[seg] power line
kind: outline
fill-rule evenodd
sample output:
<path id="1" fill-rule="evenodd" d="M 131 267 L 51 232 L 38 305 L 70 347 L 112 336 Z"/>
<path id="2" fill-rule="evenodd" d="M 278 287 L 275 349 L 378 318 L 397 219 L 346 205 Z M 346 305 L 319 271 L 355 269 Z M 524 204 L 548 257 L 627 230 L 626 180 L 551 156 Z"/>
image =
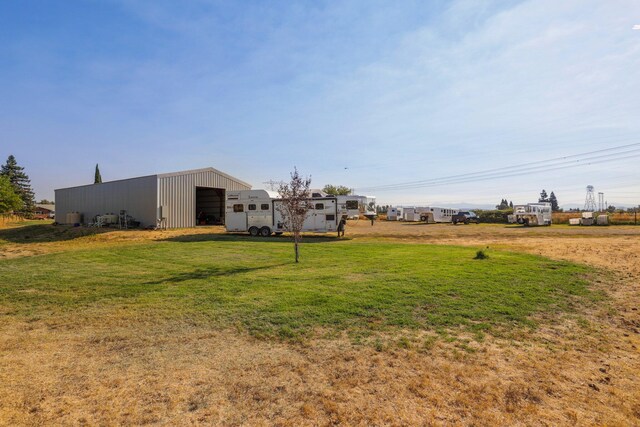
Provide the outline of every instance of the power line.
<path id="1" fill-rule="evenodd" d="M 494 179 L 516 175 L 524 172 L 531 173 L 536 173 L 596 163 L 605 163 L 611 161 L 634 158 L 640 155 L 640 148 L 623 151 L 619 151 L 625 148 L 640 146 L 639 142 L 625 145 L 592 151 L 574 155 L 570 155 L 541 161 L 523 163 L 506 167 L 496 168 L 477 172 L 454 175 L 424 180 L 357 188 L 358 191 L 380 191 L 426 187 L 462 183 L 479 180 Z M 610 152 L 618 150 L 618 152 L 585 157 L 593 154 Z"/>

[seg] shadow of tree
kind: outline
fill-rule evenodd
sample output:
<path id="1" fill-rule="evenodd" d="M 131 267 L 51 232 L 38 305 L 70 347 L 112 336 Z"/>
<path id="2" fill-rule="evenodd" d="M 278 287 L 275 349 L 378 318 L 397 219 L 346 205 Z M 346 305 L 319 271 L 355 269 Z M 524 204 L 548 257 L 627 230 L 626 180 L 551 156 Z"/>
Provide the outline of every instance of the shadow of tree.
<path id="1" fill-rule="evenodd" d="M 86 236 L 117 231 L 116 229 L 102 228 L 95 228 L 77 227 L 46 224 L 36 224 L 4 229 L 0 229 L 0 239 L 14 243 L 23 243 L 21 244 L 50 242 L 67 241 Z"/>
<path id="2" fill-rule="evenodd" d="M 277 267 L 288 265 L 291 263 L 282 263 L 278 264 L 268 265 L 253 267 L 241 267 L 225 268 L 214 266 L 203 268 L 199 268 L 188 272 L 176 274 L 172 276 L 151 281 L 145 282 L 142 284 L 149 285 L 156 285 L 168 283 L 179 283 L 192 280 L 203 280 L 215 277 L 228 276 L 253 272 L 262 270 L 266 270 Z"/>
<path id="3" fill-rule="evenodd" d="M 170 237 L 163 239 L 163 241 L 187 243 L 202 242 L 249 242 L 272 243 L 285 243 L 291 241 L 291 237 L 287 235 L 264 237 L 252 237 L 246 234 L 232 233 L 227 234 L 193 234 Z M 345 237 L 338 238 L 337 236 L 331 236 L 305 235 L 302 240 L 303 244 L 314 243 L 319 243 L 336 242 L 346 240 L 351 240 L 351 238 Z"/>

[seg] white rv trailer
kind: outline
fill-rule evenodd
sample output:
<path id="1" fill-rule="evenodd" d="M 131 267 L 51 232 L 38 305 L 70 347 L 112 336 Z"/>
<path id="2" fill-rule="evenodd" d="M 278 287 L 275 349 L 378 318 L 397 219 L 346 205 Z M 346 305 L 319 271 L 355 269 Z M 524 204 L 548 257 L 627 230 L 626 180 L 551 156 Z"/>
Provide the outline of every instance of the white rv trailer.
<path id="1" fill-rule="evenodd" d="M 282 201 L 274 194 L 270 194 L 265 190 L 243 190 L 239 191 L 228 191 L 226 201 L 225 224 L 227 232 L 248 232 L 253 236 L 261 235 L 266 237 L 273 233 L 280 234 L 285 231 L 281 215 L 277 208 Z M 311 208 L 304 222 L 302 231 L 309 232 L 323 232 L 336 231 L 342 216 L 348 214 L 338 210 L 337 197 L 312 197 L 307 200 Z"/>
<path id="2" fill-rule="evenodd" d="M 526 205 L 518 205 L 514 206 L 514 211 L 512 215 L 509 215 L 508 220 L 511 223 L 518 223 L 526 226 L 535 225 L 551 225 L 552 221 L 552 209 L 550 203 L 543 202 L 541 203 L 530 203 Z"/>

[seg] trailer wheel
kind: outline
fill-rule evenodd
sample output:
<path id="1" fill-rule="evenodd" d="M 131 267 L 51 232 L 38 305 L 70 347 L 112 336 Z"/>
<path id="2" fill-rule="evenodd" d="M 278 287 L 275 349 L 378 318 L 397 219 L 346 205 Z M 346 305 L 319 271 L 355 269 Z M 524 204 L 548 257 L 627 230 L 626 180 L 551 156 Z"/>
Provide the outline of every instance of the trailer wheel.
<path id="1" fill-rule="evenodd" d="M 427 222 L 427 217 L 425 216 L 421 216 L 420 219 L 420 221 L 425 222 Z"/>
<path id="2" fill-rule="evenodd" d="M 253 226 L 249 228 L 249 234 L 253 237 L 259 236 L 258 235 L 260 231 L 257 227 Z"/>
<path id="3" fill-rule="evenodd" d="M 271 235 L 271 231 L 270 228 L 266 227 L 262 227 L 260 230 L 260 235 L 263 237 L 267 237 Z"/>

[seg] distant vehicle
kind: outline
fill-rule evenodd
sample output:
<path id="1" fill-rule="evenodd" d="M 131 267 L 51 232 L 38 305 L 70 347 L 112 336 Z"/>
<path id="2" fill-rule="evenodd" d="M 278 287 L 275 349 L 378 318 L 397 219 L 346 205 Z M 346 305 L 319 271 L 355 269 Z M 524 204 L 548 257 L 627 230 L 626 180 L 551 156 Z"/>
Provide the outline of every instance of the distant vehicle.
<path id="1" fill-rule="evenodd" d="M 472 223 L 479 224 L 479 218 L 474 212 L 470 211 L 461 211 L 456 214 L 452 216 L 452 222 L 455 226 L 458 223 L 462 223 L 467 224 Z"/>
<path id="2" fill-rule="evenodd" d="M 518 205 L 514 206 L 514 211 L 512 215 L 509 215 L 508 219 L 509 223 L 518 223 L 526 226 L 543 225 L 551 225 L 552 221 L 552 212 L 551 203 L 530 203 L 526 205 Z"/>

